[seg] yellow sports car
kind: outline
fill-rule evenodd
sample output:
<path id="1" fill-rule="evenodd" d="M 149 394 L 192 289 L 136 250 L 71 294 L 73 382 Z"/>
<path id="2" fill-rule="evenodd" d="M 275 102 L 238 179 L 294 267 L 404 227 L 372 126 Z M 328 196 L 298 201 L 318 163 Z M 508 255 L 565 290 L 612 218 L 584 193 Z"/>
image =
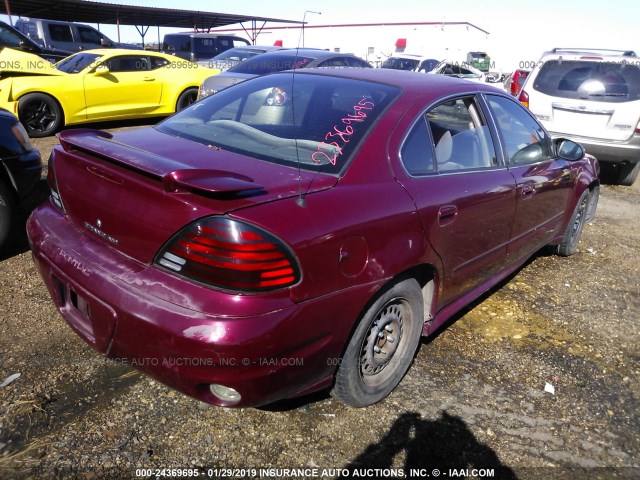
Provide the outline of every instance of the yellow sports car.
<path id="1" fill-rule="evenodd" d="M 0 77 L 0 107 L 16 113 L 31 137 L 44 137 L 52 134 L 65 125 L 108 120 L 128 119 L 168 115 L 185 107 L 196 99 L 199 86 L 205 78 L 220 72 L 171 55 L 141 50 L 111 49 L 98 49 L 79 52 L 52 65 L 38 58 L 37 62 L 3 60 L 6 67 Z M 4 49 L 0 54 L 11 55 L 10 49 Z"/>

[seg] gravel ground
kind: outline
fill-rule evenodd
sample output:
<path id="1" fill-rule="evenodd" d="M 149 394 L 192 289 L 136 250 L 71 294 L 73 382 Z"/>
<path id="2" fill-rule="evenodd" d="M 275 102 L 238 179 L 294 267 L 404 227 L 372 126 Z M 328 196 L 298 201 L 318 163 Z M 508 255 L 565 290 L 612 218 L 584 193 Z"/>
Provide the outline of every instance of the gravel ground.
<path id="1" fill-rule="evenodd" d="M 226 409 L 206 406 L 128 368 L 103 359 L 74 334 L 57 313 L 32 262 L 24 233 L 17 231 L 7 251 L 0 253 L 0 382 L 14 373 L 21 376 L 0 390 L 0 478 L 161 478 L 172 477 L 245 478 L 349 478 L 369 474 L 380 477 L 403 473 L 412 477 L 513 478 L 640 478 L 640 364 L 639 320 L 640 184 L 631 187 L 603 186 L 597 218 L 585 228 L 578 252 L 568 259 L 540 254 L 508 280 L 459 315 L 434 338 L 424 340 L 410 373 L 389 398 L 367 409 L 352 409 L 322 394 L 261 409 Z M 34 141 L 46 158 L 55 138 Z"/>

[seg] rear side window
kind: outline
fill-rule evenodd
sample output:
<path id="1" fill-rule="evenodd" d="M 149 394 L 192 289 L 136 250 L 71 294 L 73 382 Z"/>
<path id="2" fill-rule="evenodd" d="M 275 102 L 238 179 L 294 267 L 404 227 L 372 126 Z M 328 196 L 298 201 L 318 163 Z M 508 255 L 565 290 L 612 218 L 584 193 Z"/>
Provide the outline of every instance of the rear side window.
<path id="1" fill-rule="evenodd" d="M 52 41 L 63 42 L 73 42 L 73 38 L 70 26 L 58 24 L 51 24 L 48 26 L 49 30 L 49 34 Z"/>
<path id="2" fill-rule="evenodd" d="M 261 160 L 313 171 L 338 173 L 346 167 L 351 157 L 377 120 L 399 93 L 399 89 L 390 86 L 343 78 L 301 74 L 283 73 L 277 73 L 249 80 L 223 90 L 185 109 L 156 126 L 158 130 L 215 148 L 240 154 Z"/>
<path id="3" fill-rule="evenodd" d="M 540 69 L 533 85 L 534 89 L 547 95 L 571 99 L 578 99 L 602 102 L 621 102 L 634 101 L 640 99 L 640 69 L 634 64 L 594 61 L 582 61 L 554 60 L 545 62 Z"/>
<path id="4" fill-rule="evenodd" d="M 423 115 L 411 129 L 401 149 L 401 159 L 408 173 L 413 176 L 419 176 L 435 172 L 435 163 L 433 157 L 433 148 L 427 125 Z"/>

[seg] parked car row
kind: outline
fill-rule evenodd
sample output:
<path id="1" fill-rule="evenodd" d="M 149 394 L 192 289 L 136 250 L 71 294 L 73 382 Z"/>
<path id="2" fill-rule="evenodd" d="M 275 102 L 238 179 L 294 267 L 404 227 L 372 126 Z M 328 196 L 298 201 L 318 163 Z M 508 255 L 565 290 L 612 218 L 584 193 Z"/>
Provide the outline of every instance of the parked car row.
<path id="1" fill-rule="evenodd" d="M 54 133 L 62 126 L 103 120 L 168 115 L 185 107 L 195 100 L 257 75 L 293 68 L 352 66 L 369 68 L 368 62 L 353 55 L 317 49 L 289 49 L 278 47 L 233 46 L 235 41 L 227 36 L 204 34 L 171 34 L 166 44 L 185 42 L 193 48 L 205 41 L 212 43 L 210 53 L 224 49 L 223 53 L 197 65 L 186 59 L 182 69 L 176 56 L 150 52 L 118 50 L 101 50 L 81 52 L 41 71 L 8 79 L 11 68 L 4 69 L 0 82 L 11 83 L 11 88 L 0 89 L 0 106 L 17 114 L 31 136 L 45 136 Z M 640 170 L 640 67 L 634 52 L 568 49 L 556 49 L 545 54 L 532 71 L 517 69 L 505 84 L 506 88 L 532 110 L 554 136 L 568 136 L 581 143 L 604 163 L 616 169 L 616 181 L 624 186 L 634 184 Z M 409 54 L 398 54 L 389 58 L 381 67 L 392 69 L 407 69 L 480 81 L 485 81 L 485 74 L 469 65 L 464 67 L 454 62 L 430 59 Z M 9 26 L 2 31 L 13 45 L 18 44 L 23 50 L 33 48 L 14 35 Z M 236 63 L 220 75 L 204 66 L 227 66 L 229 61 Z M 108 89 L 109 102 L 102 101 Z M 173 48 L 176 55 L 185 49 Z M 2 64 L 11 65 L 7 58 Z"/>

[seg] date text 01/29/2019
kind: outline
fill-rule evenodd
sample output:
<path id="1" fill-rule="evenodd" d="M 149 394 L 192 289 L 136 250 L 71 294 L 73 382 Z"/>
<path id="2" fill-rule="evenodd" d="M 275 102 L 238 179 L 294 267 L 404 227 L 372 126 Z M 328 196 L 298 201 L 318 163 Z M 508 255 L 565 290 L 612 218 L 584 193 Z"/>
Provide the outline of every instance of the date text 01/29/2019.
<path id="1" fill-rule="evenodd" d="M 218 479 L 225 478 L 328 478 L 345 477 L 362 478 L 382 476 L 386 478 L 438 478 L 442 476 L 466 478 L 470 476 L 475 477 L 494 478 L 495 474 L 495 469 L 448 469 L 448 471 L 442 471 L 436 468 L 431 470 L 425 469 L 413 469 L 405 470 L 401 468 L 363 468 L 357 469 L 335 468 L 209 468 L 205 469 L 193 468 L 178 469 L 174 468 L 158 469 L 143 469 L 136 469 L 136 478 L 158 477 L 179 478 L 214 478 Z"/>

